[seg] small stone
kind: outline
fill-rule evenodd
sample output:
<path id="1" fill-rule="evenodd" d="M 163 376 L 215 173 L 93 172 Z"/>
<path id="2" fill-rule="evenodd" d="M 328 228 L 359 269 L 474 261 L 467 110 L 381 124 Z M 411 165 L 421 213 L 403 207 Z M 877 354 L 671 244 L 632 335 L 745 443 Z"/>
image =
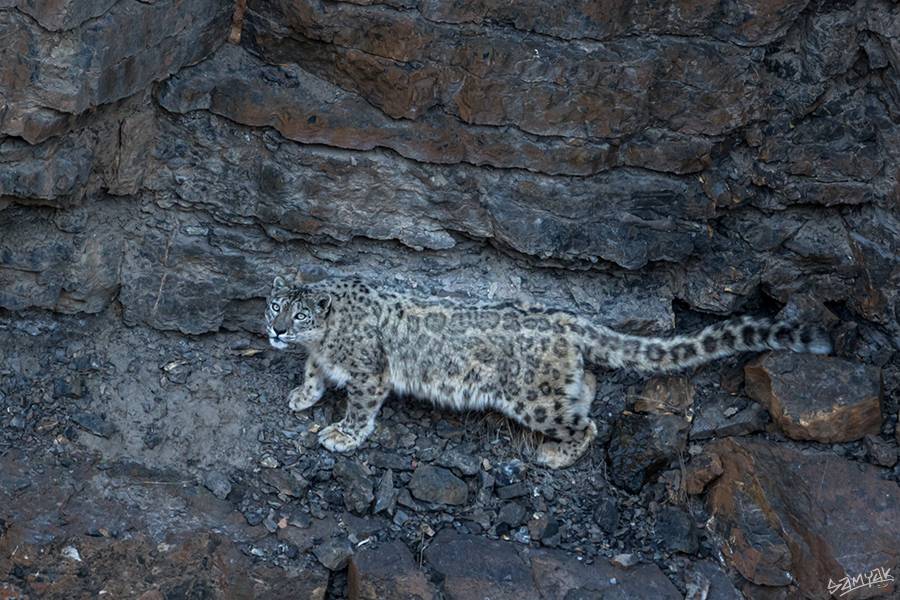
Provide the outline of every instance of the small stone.
<path id="1" fill-rule="evenodd" d="M 394 487 L 393 478 L 393 471 L 389 468 L 382 477 L 376 487 L 375 492 L 375 504 L 373 512 L 376 514 L 385 511 L 392 514 L 395 509 L 397 501 L 397 495 Z"/>
<path id="2" fill-rule="evenodd" d="M 524 544 L 529 544 L 531 540 L 527 527 L 522 527 L 518 530 L 517 530 L 513 538 L 516 542 Z"/>
<path id="3" fill-rule="evenodd" d="M 203 482 L 205 487 L 211 491 L 215 496 L 222 500 L 226 499 L 232 488 L 228 478 L 218 471 L 209 471 L 204 476 Z"/>
<path id="4" fill-rule="evenodd" d="M 312 521 L 311 515 L 300 507 L 297 505 L 288 517 L 288 524 L 299 529 L 306 529 L 310 528 Z"/>
<path id="5" fill-rule="evenodd" d="M 426 465 L 418 467 L 413 474 L 409 484 L 409 490 L 414 497 L 423 501 L 438 504 L 460 505 L 465 504 L 468 498 L 468 487 L 465 482 L 458 478 L 447 469 Z"/>
<path id="6" fill-rule="evenodd" d="M 497 524 L 506 524 L 509 529 L 515 529 L 519 527 L 526 513 L 526 509 L 519 504 L 510 502 L 504 505 L 499 512 L 496 520 Z"/>
<path id="7" fill-rule="evenodd" d="M 898 463 L 898 451 L 887 442 L 880 437 L 872 434 L 867 434 L 864 439 L 866 451 L 872 462 L 880 466 L 891 468 Z"/>
<path id="8" fill-rule="evenodd" d="M 776 316 L 776 320 L 797 323 L 805 323 L 817 325 L 827 330 L 833 329 L 840 322 L 837 316 L 818 299 L 807 293 L 795 293 L 790 296 L 787 303 Z"/>
<path id="9" fill-rule="evenodd" d="M 856 322 L 848 321 L 836 328 L 834 332 L 834 351 L 836 356 L 849 359 L 854 356 L 859 333 L 859 327 Z"/>
<path id="10" fill-rule="evenodd" d="M 627 570 L 635 566 L 640 563 L 640 559 L 636 554 L 628 553 L 622 553 L 613 557 L 610 562 L 614 565 L 624 570 Z"/>
<path id="11" fill-rule="evenodd" d="M 480 511 L 475 513 L 470 516 L 471 520 L 478 525 L 479 525 L 482 530 L 487 530 L 490 528 L 491 520 L 491 514 L 483 511 Z"/>
<path id="12" fill-rule="evenodd" d="M 553 517 L 545 514 L 528 522 L 527 528 L 532 539 L 537 539 L 547 546 L 554 547 L 559 545 L 561 534 L 560 523 Z"/>
<path id="13" fill-rule="evenodd" d="M 619 512 L 615 500 L 609 495 L 603 495 L 594 508 L 593 516 L 594 520 L 601 529 L 608 534 L 613 534 L 618 530 Z"/>
<path id="14" fill-rule="evenodd" d="M 77 549 L 72 546 L 67 546 L 62 549 L 61 554 L 65 557 L 78 562 L 83 562 Z"/>
<path id="15" fill-rule="evenodd" d="M 394 453 L 388 453 L 374 450 L 369 453 L 368 465 L 369 464 L 380 469 L 390 469 L 394 471 L 411 471 L 415 468 L 410 457 Z"/>
<path id="16" fill-rule="evenodd" d="M 693 420 L 690 436 L 692 440 L 701 440 L 716 437 L 723 437 L 743 435 L 763 430 L 767 419 L 767 414 L 764 408 L 755 402 L 750 402 L 746 408 L 739 410 L 733 406 L 734 399 L 728 396 L 712 397 L 705 401 L 698 416 Z"/>
<path id="17" fill-rule="evenodd" d="M 267 455 L 260 461 L 260 465 L 265 468 L 273 469 L 278 468 L 279 464 L 277 460 L 273 456 Z"/>
<path id="18" fill-rule="evenodd" d="M 397 503 L 414 511 L 418 512 L 423 510 L 421 503 L 413 499 L 408 488 L 401 488 L 397 495 Z"/>
<path id="19" fill-rule="evenodd" d="M 352 544 L 347 538 L 341 537 L 332 538 L 321 544 L 313 548 L 312 552 L 323 566 L 333 571 L 337 571 L 342 569 L 347 566 L 354 549 Z"/>
<path id="20" fill-rule="evenodd" d="M 524 482 L 519 482 L 496 489 L 498 498 L 505 500 L 521 497 L 529 495 L 530 491 L 529 486 Z"/>
<path id="21" fill-rule="evenodd" d="M 481 459 L 477 456 L 473 454 L 464 452 L 458 448 L 453 448 L 448 451 L 438 455 L 437 462 L 439 466 L 455 469 L 463 476 L 472 476 L 477 474 L 481 468 Z"/>
<path id="22" fill-rule="evenodd" d="M 112 431 L 112 427 L 101 418 L 93 414 L 85 412 L 81 412 L 75 414 L 71 417 L 73 421 L 91 433 L 100 437 L 108 438 Z"/>
<path id="23" fill-rule="evenodd" d="M 300 497 L 305 494 L 309 486 L 309 482 L 298 473 L 294 471 L 289 471 L 273 468 L 262 471 L 261 480 L 268 485 L 276 489 L 280 493 L 292 497 Z"/>
<path id="24" fill-rule="evenodd" d="M 250 526 L 255 526 L 260 524 L 263 520 L 262 514 L 256 511 L 251 511 L 244 514 L 246 520 Z"/>
<path id="25" fill-rule="evenodd" d="M 397 525 L 401 527 L 411 520 L 411 517 L 407 513 L 402 510 L 397 510 L 393 518 L 393 522 Z"/>
<path id="26" fill-rule="evenodd" d="M 661 414 L 670 413 L 681 414 L 685 413 L 694 400 L 694 387 L 686 377 L 682 376 L 660 377 L 649 380 L 641 391 L 634 399 L 634 412 Z"/>
<path id="27" fill-rule="evenodd" d="M 13 428 L 21 430 L 25 428 L 25 419 L 22 415 L 18 414 L 11 418 L 9 425 Z"/>
<path id="28" fill-rule="evenodd" d="M 739 394 L 744 383 L 744 373 L 742 368 L 736 367 L 723 367 L 720 375 L 719 384 L 722 389 L 729 394 L 735 395 Z"/>
<path id="29" fill-rule="evenodd" d="M 478 475 L 476 483 L 477 487 L 476 500 L 478 504 L 483 505 L 489 502 L 495 485 L 495 480 L 494 476 L 482 470 Z"/>
<path id="30" fill-rule="evenodd" d="M 463 437 L 465 433 L 465 428 L 457 424 L 452 423 L 449 421 L 443 419 L 438 422 L 436 428 L 436 432 L 439 437 L 446 439 L 459 439 Z"/>
<path id="31" fill-rule="evenodd" d="M 494 468 L 493 475 L 497 485 L 502 487 L 514 484 L 523 480 L 526 469 L 525 464 L 519 460 L 511 460 L 498 463 Z"/>
<path id="32" fill-rule="evenodd" d="M 270 511 L 269 515 L 263 520 L 263 524 L 266 529 L 271 533 L 275 533 L 278 529 L 278 525 L 274 518 L 274 511 Z"/>

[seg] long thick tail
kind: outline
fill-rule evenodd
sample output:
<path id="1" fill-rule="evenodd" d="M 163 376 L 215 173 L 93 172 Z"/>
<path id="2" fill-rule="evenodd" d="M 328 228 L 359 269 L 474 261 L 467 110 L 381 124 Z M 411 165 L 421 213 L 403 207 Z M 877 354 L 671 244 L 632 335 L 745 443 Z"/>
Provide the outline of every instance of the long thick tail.
<path id="1" fill-rule="evenodd" d="M 707 327 L 695 334 L 674 336 L 667 338 L 643 337 L 623 334 L 607 329 L 585 324 L 584 344 L 585 360 L 590 363 L 645 372 L 659 373 L 678 370 L 744 351 L 788 350 L 818 354 L 829 354 L 832 349 L 831 339 L 826 332 L 817 327 L 777 321 L 763 318 L 743 317 Z"/>

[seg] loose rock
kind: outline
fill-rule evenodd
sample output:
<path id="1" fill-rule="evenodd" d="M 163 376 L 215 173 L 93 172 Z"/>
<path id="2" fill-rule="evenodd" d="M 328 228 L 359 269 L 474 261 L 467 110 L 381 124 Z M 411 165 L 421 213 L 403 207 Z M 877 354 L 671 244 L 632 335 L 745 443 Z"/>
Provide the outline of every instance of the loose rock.
<path id="1" fill-rule="evenodd" d="M 729 409 L 733 410 L 734 398 L 728 397 L 718 397 L 704 403 L 699 415 L 693 420 L 690 436 L 692 440 L 700 440 L 718 437 L 739 436 L 763 430 L 768 416 L 764 408 L 759 404 L 752 402 L 742 410 L 729 414 Z"/>
<path id="2" fill-rule="evenodd" d="M 422 465 L 415 469 L 409 484 L 409 489 L 413 496 L 423 501 L 438 504 L 460 505 L 466 503 L 468 496 L 468 488 L 465 482 L 455 476 L 448 469 L 426 465 Z"/>
<path id="3" fill-rule="evenodd" d="M 608 534 L 614 534 L 618 528 L 619 518 L 619 512 L 614 498 L 608 494 L 604 494 L 598 501 L 594 509 L 593 514 L 594 521 L 599 525 L 602 530 Z"/>
<path id="4" fill-rule="evenodd" d="M 79 425 L 91 433 L 100 437 L 109 437 L 113 430 L 112 426 L 99 417 L 91 413 L 83 412 L 72 414 L 72 420 Z"/>
<path id="5" fill-rule="evenodd" d="M 615 426 L 607 457 L 611 482 L 632 493 L 638 492 L 644 484 L 661 471 L 684 451 L 689 424 L 679 417 L 670 414 L 644 415 L 626 413 L 621 416 Z"/>
<path id="6" fill-rule="evenodd" d="M 898 450 L 885 441 L 877 435 L 867 434 L 864 439 L 865 447 L 868 455 L 874 463 L 881 466 L 890 468 L 897 464 L 898 460 Z"/>
<path id="7" fill-rule="evenodd" d="M 397 501 L 397 496 L 393 481 L 393 471 L 389 468 L 384 474 L 377 485 L 375 491 L 375 505 L 373 511 L 376 514 L 386 510 L 391 515 L 395 509 Z"/>
<path id="8" fill-rule="evenodd" d="M 665 377 L 653 378 L 646 383 L 642 390 L 634 399 L 634 411 L 640 413 L 648 413 L 663 414 L 667 413 L 684 414 L 694 402 L 694 387 L 687 377 Z"/>
<path id="9" fill-rule="evenodd" d="M 312 551 L 321 564 L 332 571 L 340 570 L 347 566 L 354 549 L 352 544 L 347 538 L 341 537 L 336 537 L 328 540 L 321 544 L 314 547 Z"/>
<path id="10" fill-rule="evenodd" d="M 509 461 L 501 461 L 493 469 L 492 474 L 497 485 L 502 487 L 514 484 L 523 480 L 525 474 L 526 468 L 525 464 L 521 461 L 517 460 L 511 460 Z"/>
<path id="11" fill-rule="evenodd" d="M 333 471 L 335 478 L 343 484 L 343 501 L 346 508 L 352 512 L 359 514 L 367 512 L 375 498 L 373 486 L 369 470 L 358 463 L 346 460 L 341 460 L 336 463 Z"/>
<path id="12" fill-rule="evenodd" d="M 218 471 L 209 471 L 204 476 L 204 486 L 208 489 L 218 498 L 224 500 L 232 490 L 232 487 L 227 477 Z"/>

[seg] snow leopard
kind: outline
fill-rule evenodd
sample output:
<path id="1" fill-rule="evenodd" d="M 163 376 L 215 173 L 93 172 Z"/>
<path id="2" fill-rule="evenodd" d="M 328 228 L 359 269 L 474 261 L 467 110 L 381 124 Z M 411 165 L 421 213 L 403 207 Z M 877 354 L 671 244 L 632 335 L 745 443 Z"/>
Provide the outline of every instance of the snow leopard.
<path id="1" fill-rule="evenodd" d="M 830 337 L 818 327 L 745 316 L 709 326 L 694 334 L 665 337 L 646 337 L 620 333 L 567 310 L 508 301 L 472 300 L 430 296 L 355 277 L 336 277 L 317 282 L 290 284 L 281 276 L 275 278 L 267 302 L 265 321 L 270 345 L 279 350 L 298 343 L 308 351 L 302 383 L 288 394 L 289 408 L 299 412 L 319 402 L 328 384 L 346 389 L 347 405 L 343 419 L 320 430 L 319 441 L 328 450 L 346 453 L 357 448 L 373 431 L 377 414 L 390 392 L 410 395 L 456 410 L 494 410 L 545 436 L 534 457 L 538 463 L 550 468 L 568 467 L 586 453 L 598 431 L 590 412 L 597 384 L 590 367 L 622 368 L 644 373 L 672 372 L 743 351 L 784 350 L 825 354 L 831 351 Z"/>

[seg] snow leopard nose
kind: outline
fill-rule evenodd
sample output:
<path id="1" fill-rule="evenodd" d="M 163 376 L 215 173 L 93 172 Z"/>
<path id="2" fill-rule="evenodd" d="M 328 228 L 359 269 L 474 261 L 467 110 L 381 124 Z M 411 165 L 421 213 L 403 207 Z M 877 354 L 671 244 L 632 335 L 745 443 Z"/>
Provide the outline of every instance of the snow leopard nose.
<path id="1" fill-rule="evenodd" d="M 273 326 L 273 332 L 274 332 L 276 336 L 280 336 L 286 333 L 287 329 L 286 328 L 282 328 L 275 326 Z"/>

